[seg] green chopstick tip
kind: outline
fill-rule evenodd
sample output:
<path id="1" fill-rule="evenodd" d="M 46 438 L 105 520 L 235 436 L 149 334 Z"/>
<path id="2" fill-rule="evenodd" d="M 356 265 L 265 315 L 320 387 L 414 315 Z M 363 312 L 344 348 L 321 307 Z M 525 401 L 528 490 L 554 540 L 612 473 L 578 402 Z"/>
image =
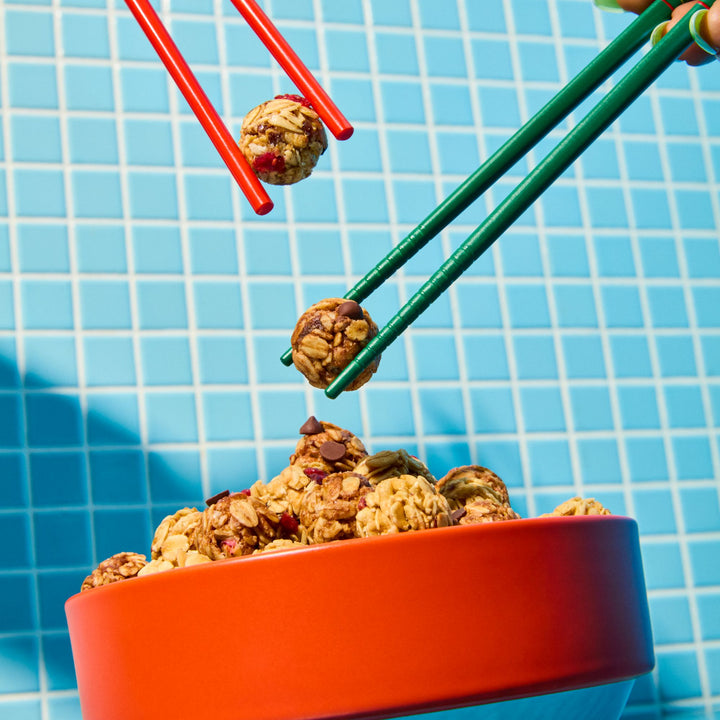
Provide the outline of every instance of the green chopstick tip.
<path id="1" fill-rule="evenodd" d="M 293 364 L 292 355 L 292 351 L 293 350 L 289 349 L 280 357 L 282 364 L 288 367 Z"/>

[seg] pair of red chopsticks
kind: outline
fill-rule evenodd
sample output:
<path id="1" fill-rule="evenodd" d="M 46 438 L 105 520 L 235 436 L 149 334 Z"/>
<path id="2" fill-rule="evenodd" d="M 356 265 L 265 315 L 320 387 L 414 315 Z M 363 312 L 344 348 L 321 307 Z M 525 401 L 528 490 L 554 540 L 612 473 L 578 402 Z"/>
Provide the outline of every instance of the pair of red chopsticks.
<path id="1" fill-rule="evenodd" d="M 273 207 L 273 203 L 243 155 L 237 143 L 221 119 L 162 22 L 148 0 L 125 0 L 129 8 L 225 163 L 254 210 L 259 216 L 268 213 Z M 345 140 L 353 134 L 353 128 L 267 16 L 254 0 L 231 0 L 251 28 L 301 92 L 306 97 L 332 134 L 339 140 Z"/>

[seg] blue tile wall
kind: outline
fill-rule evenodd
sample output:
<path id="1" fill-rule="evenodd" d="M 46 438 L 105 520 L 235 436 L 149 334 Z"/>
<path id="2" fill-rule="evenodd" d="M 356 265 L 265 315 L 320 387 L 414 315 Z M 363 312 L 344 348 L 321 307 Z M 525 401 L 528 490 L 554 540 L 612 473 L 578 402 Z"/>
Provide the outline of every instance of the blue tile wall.
<path id="1" fill-rule="evenodd" d="M 229 487 L 242 488 L 280 472 L 295 444 L 298 427 L 310 412 L 355 431 L 373 451 L 401 446 L 419 455 L 439 477 L 452 466 L 480 462 L 502 475 L 521 515 L 539 515 L 578 491 L 638 520 L 657 658 L 655 670 L 636 682 L 624 718 L 720 718 L 720 210 L 717 188 L 720 153 L 720 77 L 715 63 L 697 69 L 675 63 L 504 236 L 384 354 L 379 372 L 364 390 L 330 401 L 279 362 L 297 317 L 311 302 L 345 292 L 627 24 L 631 16 L 599 12 L 590 0 L 447 0 L 265 0 L 264 7 L 356 128 L 349 142 L 331 141 L 312 178 L 290 188 L 268 188 L 276 209 L 262 219 L 253 213 L 125 5 L 117 0 L 0 0 L 0 521 L 11 546 L 0 561 L 0 716 L 13 720 L 81 720 L 63 605 L 98 561 L 119 550 L 147 551 L 154 526 L 168 513 Z M 234 136 L 249 108 L 293 87 L 228 1 L 164 0 L 153 3 Z M 382 325 L 593 104 L 588 101 L 365 303 Z M 440 716 L 474 717 L 470 710 Z"/>

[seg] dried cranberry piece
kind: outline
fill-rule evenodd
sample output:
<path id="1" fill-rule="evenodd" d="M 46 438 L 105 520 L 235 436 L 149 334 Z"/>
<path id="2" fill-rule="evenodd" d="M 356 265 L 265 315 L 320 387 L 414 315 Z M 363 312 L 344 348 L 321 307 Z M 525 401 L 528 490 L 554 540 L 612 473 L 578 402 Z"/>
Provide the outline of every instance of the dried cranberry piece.
<path id="1" fill-rule="evenodd" d="M 238 493 L 246 496 L 250 496 L 251 494 L 251 490 L 248 488 L 247 488 L 240 491 Z"/>
<path id="2" fill-rule="evenodd" d="M 220 544 L 221 549 L 228 554 L 233 555 L 238 545 L 238 541 L 234 538 L 227 538 L 222 540 Z"/>
<path id="3" fill-rule="evenodd" d="M 314 468 L 305 468 L 303 471 L 306 476 L 311 480 L 321 484 L 324 478 L 327 477 L 328 473 L 318 468 Z"/>
<path id="4" fill-rule="evenodd" d="M 281 156 L 276 156 L 273 152 L 268 152 L 256 157 L 253 161 L 253 169 L 257 172 L 269 173 L 272 172 L 283 172 L 285 169 L 285 159 Z"/>
<path id="5" fill-rule="evenodd" d="M 359 499 L 357 507 L 358 507 L 358 511 L 366 507 L 367 505 L 366 499 L 364 496 Z"/>
<path id="6" fill-rule="evenodd" d="M 311 102 L 302 96 L 295 94 L 283 94 L 275 96 L 275 99 L 288 99 L 296 102 L 308 108 L 312 108 Z"/>
<path id="7" fill-rule="evenodd" d="M 280 520 L 280 525 L 287 533 L 292 534 L 296 533 L 299 528 L 299 524 L 298 520 L 286 512 L 281 515 Z"/>

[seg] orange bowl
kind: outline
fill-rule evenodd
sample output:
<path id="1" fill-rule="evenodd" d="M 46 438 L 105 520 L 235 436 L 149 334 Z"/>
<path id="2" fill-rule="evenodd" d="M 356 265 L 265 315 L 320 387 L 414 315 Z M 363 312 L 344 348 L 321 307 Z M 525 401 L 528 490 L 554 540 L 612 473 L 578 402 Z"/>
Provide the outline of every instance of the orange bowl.
<path id="1" fill-rule="evenodd" d="M 248 720 L 287 720 L 339 718 L 381 718 L 588 687 L 625 680 L 649 671 L 655 664 L 636 522 L 617 515 L 527 519 L 344 541 L 209 563 L 128 580 L 73 596 L 65 603 L 84 720 L 155 720 L 159 717 Z"/>

